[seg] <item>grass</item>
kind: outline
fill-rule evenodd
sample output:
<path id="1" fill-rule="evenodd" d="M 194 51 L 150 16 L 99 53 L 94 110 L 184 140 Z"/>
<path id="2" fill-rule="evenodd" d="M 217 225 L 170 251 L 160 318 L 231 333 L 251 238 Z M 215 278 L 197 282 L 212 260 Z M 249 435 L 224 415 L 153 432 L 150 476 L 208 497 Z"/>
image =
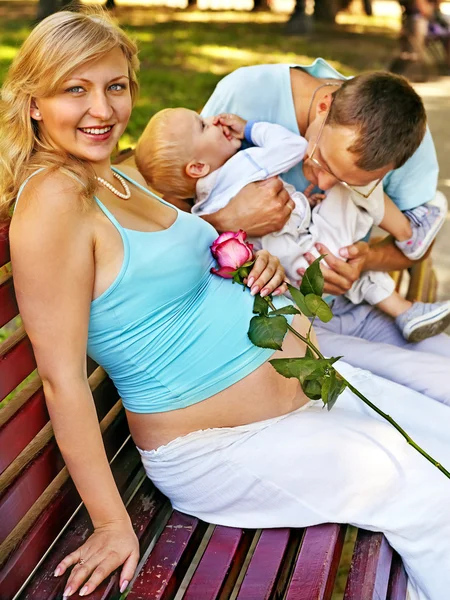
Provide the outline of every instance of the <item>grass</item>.
<path id="1" fill-rule="evenodd" d="M 318 26 L 315 33 L 304 37 L 284 35 L 284 24 L 287 14 L 271 13 L 181 11 L 154 7 L 122 7 L 117 8 L 116 19 L 138 43 L 140 49 L 141 69 L 140 77 L 141 93 L 122 143 L 122 147 L 134 144 L 150 116 L 164 107 L 183 106 L 197 110 L 201 108 L 220 79 L 229 72 L 241 66 L 252 64 L 281 62 L 306 64 L 320 55 L 346 75 L 352 75 L 364 70 L 385 68 L 396 48 L 395 19 L 380 18 L 373 20 L 356 15 L 343 15 L 342 24 L 330 27 Z M 36 4 L 16 1 L 0 2 L 0 84 L 21 43 L 30 30 Z"/>

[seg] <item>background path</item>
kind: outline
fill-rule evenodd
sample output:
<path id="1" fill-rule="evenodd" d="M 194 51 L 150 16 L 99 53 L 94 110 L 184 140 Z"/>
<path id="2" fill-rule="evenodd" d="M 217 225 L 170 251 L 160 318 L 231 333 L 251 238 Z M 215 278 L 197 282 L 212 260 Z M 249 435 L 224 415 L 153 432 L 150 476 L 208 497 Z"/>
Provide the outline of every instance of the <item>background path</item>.
<path id="1" fill-rule="evenodd" d="M 438 187 L 446 196 L 450 204 L 450 77 L 442 77 L 438 81 L 415 85 L 415 88 L 422 97 L 427 111 L 430 127 L 436 147 L 440 168 Z M 438 299 L 450 299 L 450 213 L 448 213 L 446 222 L 439 234 L 433 250 L 433 262 L 436 269 L 439 284 L 438 289 Z"/>

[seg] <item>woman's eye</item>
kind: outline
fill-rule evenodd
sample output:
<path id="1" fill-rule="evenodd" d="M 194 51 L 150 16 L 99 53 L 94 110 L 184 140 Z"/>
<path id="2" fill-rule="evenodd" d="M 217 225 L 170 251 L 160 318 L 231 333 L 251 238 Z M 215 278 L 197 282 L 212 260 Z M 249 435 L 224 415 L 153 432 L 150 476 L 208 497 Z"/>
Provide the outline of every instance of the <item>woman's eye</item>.
<path id="1" fill-rule="evenodd" d="M 84 92 L 84 88 L 80 86 L 74 86 L 64 90 L 68 93 L 72 93 L 76 94 Z"/>
<path id="2" fill-rule="evenodd" d="M 110 89 L 113 91 L 121 91 L 126 89 L 126 84 L 120 83 L 115 83 L 110 86 Z"/>

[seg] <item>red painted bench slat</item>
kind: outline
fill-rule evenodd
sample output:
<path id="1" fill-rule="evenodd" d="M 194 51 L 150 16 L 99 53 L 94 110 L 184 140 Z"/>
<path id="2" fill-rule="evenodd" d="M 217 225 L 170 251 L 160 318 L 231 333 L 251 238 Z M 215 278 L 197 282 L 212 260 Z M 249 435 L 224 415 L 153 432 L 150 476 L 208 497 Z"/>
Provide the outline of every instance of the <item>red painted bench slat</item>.
<path id="1" fill-rule="evenodd" d="M 60 598 L 68 577 L 55 578 L 53 574 L 56 567 L 62 558 L 82 544 L 92 530 L 92 525 L 84 507 L 76 516 L 68 528 L 66 534 L 60 539 L 42 564 L 42 568 L 26 587 L 22 598 L 43 598 L 47 599 Z M 136 472 L 141 468 L 132 443 L 129 443 L 124 450 L 123 454 L 117 464 L 113 464 L 113 471 L 116 482 L 121 492 L 132 483 Z M 72 513 L 77 504 L 71 509 Z"/>
<path id="2" fill-rule="evenodd" d="M 218 526 L 215 530 L 202 557 L 195 573 L 182 600 L 213 600 L 219 597 L 225 579 L 230 569 L 244 534 L 241 529 Z"/>
<path id="3" fill-rule="evenodd" d="M 20 545 L 15 549 L 5 566 L 0 571 L 0 600 L 10 600 L 25 580 L 33 567 L 53 541 L 58 533 L 65 524 L 67 520 L 80 501 L 72 483 L 63 486 L 63 489 L 52 502 L 43 512 Z M 128 433 L 123 411 L 106 431 L 104 435 L 104 441 L 108 456 L 110 460 L 120 447 Z"/>
<path id="4" fill-rule="evenodd" d="M 12 278 L 0 285 L 0 327 L 2 327 L 16 316 L 18 315 L 18 308 L 14 291 Z"/>
<path id="5" fill-rule="evenodd" d="M 0 428 L 0 474 L 13 461 L 49 420 L 49 416 L 45 403 L 43 392 L 41 388 L 33 394 L 29 400 Z"/>
<path id="6" fill-rule="evenodd" d="M 352 563 L 343 600 L 382 600 L 386 599 L 393 552 L 386 539 L 382 533 L 373 533 L 363 530 L 359 530 L 354 550 Z"/>
<path id="7" fill-rule="evenodd" d="M 341 554 L 346 528 L 336 524 L 325 524 L 306 528 L 294 571 L 288 590 L 286 600 L 328 600 L 331 596 L 335 578 Z"/>
<path id="8" fill-rule="evenodd" d="M 26 338 L 21 341 L 2 357 L 0 357 L 0 399 L 3 399 L 12 391 L 31 373 L 36 369 L 36 364 L 30 341 Z"/>
<path id="9" fill-rule="evenodd" d="M 405 600 L 407 588 L 407 575 L 399 555 L 395 551 L 393 554 L 391 572 L 387 596 L 387 600 Z"/>
<path id="10" fill-rule="evenodd" d="M 8 225 L 0 224 L 0 267 L 4 265 L 10 261 L 10 252 L 8 240 Z"/>
<path id="11" fill-rule="evenodd" d="M 271 529 L 262 531 L 238 594 L 237 600 L 269 600 L 272 596 L 276 582 L 288 544 L 290 536 L 290 529 Z"/>
<path id="12" fill-rule="evenodd" d="M 127 597 L 130 600 L 162 600 L 168 598 L 172 598 L 185 573 L 185 568 L 179 569 L 180 564 L 188 565 L 196 549 L 189 550 L 189 544 L 193 538 L 200 538 L 206 529 L 206 525 L 195 518 L 175 511 L 171 516 L 164 530 L 134 584 L 131 591 Z"/>

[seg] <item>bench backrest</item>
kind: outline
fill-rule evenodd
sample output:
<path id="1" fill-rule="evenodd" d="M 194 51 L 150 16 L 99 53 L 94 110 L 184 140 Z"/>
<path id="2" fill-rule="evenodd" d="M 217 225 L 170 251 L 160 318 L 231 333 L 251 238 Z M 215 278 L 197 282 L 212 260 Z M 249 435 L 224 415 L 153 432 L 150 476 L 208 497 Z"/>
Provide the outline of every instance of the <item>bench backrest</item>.
<path id="1" fill-rule="evenodd" d="M 72 483 L 54 438 L 31 345 L 20 321 L 13 285 L 8 242 L 7 227 L 0 228 L 0 468 L 0 597 L 11 600 L 51 544 L 80 504 L 80 499 Z M 111 460 L 128 438 L 129 434 L 121 404 L 114 386 L 100 367 L 89 361 L 88 365 L 89 381 L 93 393 L 106 448 Z"/>

